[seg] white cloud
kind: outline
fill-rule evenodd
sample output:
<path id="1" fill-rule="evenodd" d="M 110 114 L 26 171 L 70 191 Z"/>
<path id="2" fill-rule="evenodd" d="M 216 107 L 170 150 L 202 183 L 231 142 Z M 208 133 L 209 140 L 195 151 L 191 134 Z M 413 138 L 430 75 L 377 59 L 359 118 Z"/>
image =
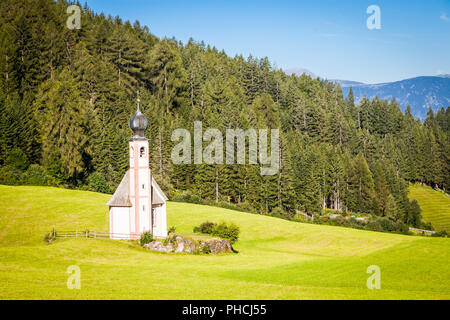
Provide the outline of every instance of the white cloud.
<path id="1" fill-rule="evenodd" d="M 440 16 L 440 19 L 444 21 L 449 22 L 450 20 L 450 19 L 444 11 Z"/>

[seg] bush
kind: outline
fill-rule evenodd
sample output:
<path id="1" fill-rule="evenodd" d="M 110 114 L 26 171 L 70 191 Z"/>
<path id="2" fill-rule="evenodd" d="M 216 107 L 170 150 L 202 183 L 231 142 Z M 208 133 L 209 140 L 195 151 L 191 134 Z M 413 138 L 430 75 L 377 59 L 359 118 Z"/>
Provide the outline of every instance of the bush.
<path id="1" fill-rule="evenodd" d="M 398 221 L 395 223 L 395 227 L 396 231 L 400 232 L 404 234 L 409 234 L 409 227 L 405 224 L 400 221 Z"/>
<path id="2" fill-rule="evenodd" d="M 251 204 L 247 202 L 243 201 L 245 202 L 242 202 L 237 205 L 239 209 L 240 208 L 242 211 L 249 212 L 255 212 L 255 210 Z"/>
<path id="3" fill-rule="evenodd" d="M 17 185 L 21 184 L 20 173 L 13 169 L 13 168 L 9 166 L 5 166 L 1 168 L 0 169 L 0 184 L 9 185 Z"/>
<path id="4" fill-rule="evenodd" d="M 6 160 L 6 165 L 11 167 L 16 170 L 21 171 L 25 171 L 29 166 L 29 161 L 27 157 L 23 151 L 19 148 L 15 148 L 9 152 L 8 156 Z"/>
<path id="5" fill-rule="evenodd" d="M 235 243 L 238 240 L 240 231 L 238 226 L 233 223 L 227 224 L 226 222 L 222 222 L 219 224 L 212 222 L 207 221 L 198 226 L 194 227 L 193 231 L 212 235 L 224 239 L 229 240 L 231 244 Z"/>
<path id="6" fill-rule="evenodd" d="M 50 243 L 56 239 L 55 234 L 54 228 L 53 231 L 50 233 L 45 234 L 44 239 L 45 242 Z"/>
<path id="7" fill-rule="evenodd" d="M 383 231 L 387 231 L 390 232 L 395 231 L 395 224 L 394 226 L 393 222 L 386 218 L 380 218 L 377 220 L 381 227 Z"/>
<path id="8" fill-rule="evenodd" d="M 441 230 L 443 231 L 436 232 L 431 235 L 433 237 L 447 237 L 450 235 L 445 231 L 447 230 Z"/>
<path id="9" fill-rule="evenodd" d="M 279 218 L 283 218 L 284 216 L 284 212 L 281 208 L 277 207 L 275 207 L 275 209 L 274 207 L 270 213 L 270 216 Z"/>
<path id="10" fill-rule="evenodd" d="M 212 252 L 211 251 L 210 247 L 208 243 L 205 242 L 200 246 L 201 250 L 200 248 L 200 253 L 204 254 L 208 254 Z"/>
<path id="11" fill-rule="evenodd" d="M 98 172 L 93 172 L 88 178 L 86 182 L 90 190 L 92 191 L 104 193 L 110 193 L 111 191 L 105 178 L 102 174 Z"/>
<path id="12" fill-rule="evenodd" d="M 36 164 L 31 164 L 33 165 L 30 165 L 27 171 L 22 174 L 21 179 L 23 184 L 39 186 L 53 186 L 57 185 L 56 180 L 48 174 L 44 167 L 41 166 Z"/>
<path id="13" fill-rule="evenodd" d="M 381 232 L 383 231 L 383 229 L 378 221 L 370 221 L 366 226 L 365 228 L 368 230 L 376 231 Z"/>
<path id="14" fill-rule="evenodd" d="M 188 191 L 176 192 L 175 191 L 174 197 L 174 201 L 179 202 L 184 202 L 198 204 L 203 204 L 203 200 L 198 196 L 193 194 L 191 191 L 187 190 Z"/>
<path id="15" fill-rule="evenodd" d="M 431 230 L 429 231 L 434 231 L 434 229 L 431 223 L 430 222 L 426 223 L 425 222 L 421 222 L 421 224 L 420 229 Z"/>
<path id="16" fill-rule="evenodd" d="M 215 229 L 216 224 L 212 222 L 206 221 L 207 222 L 203 222 L 199 227 L 199 231 L 202 233 L 208 234 L 212 234 L 214 227 Z"/>
<path id="17" fill-rule="evenodd" d="M 340 215 L 338 216 L 337 216 L 331 221 L 333 221 L 335 225 L 337 225 L 341 226 L 346 224 L 346 219 Z"/>
<path id="18" fill-rule="evenodd" d="M 168 230 L 168 234 L 174 234 L 176 232 L 176 228 L 173 226 L 171 226 Z"/>
<path id="19" fill-rule="evenodd" d="M 224 222 L 220 222 L 222 223 L 215 225 L 215 226 L 212 231 L 212 235 L 225 239 L 229 240 L 231 244 L 233 244 L 238 240 L 240 231 L 238 226 L 233 223 L 228 224 Z"/>
<path id="20" fill-rule="evenodd" d="M 141 246 L 142 246 L 149 243 L 153 241 L 153 237 L 151 232 L 149 231 L 145 231 L 141 236 L 139 240 Z"/>

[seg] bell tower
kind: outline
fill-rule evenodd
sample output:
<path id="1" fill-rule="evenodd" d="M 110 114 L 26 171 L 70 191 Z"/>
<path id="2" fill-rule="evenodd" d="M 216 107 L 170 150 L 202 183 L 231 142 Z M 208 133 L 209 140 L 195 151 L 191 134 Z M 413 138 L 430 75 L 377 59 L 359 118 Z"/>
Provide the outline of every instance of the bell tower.
<path id="1" fill-rule="evenodd" d="M 138 90 L 137 105 L 137 112 L 129 119 L 129 126 L 133 132 L 133 136 L 129 141 L 129 157 L 130 161 L 129 180 L 129 195 L 132 206 L 130 213 L 130 234 L 138 238 L 140 234 L 146 231 L 152 231 L 152 221 L 151 217 L 152 211 L 152 184 L 151 171 L 149 165 L 149 145 L 148 140 L 145 136 L 145 131 L 148 127 L 149 121 L 140 110 L 140 105 L 139 92 Z"/>

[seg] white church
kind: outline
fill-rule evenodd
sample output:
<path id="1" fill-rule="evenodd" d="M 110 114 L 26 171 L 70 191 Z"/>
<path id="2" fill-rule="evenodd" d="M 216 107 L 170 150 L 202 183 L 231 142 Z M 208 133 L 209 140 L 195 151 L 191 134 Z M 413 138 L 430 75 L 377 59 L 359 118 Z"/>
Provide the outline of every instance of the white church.
<path id="1" fill-rule="evenodd" d="M 152 176 L 149 164 L 149 146 L 148 139 L 143 135 L 148 126 L 149 122 L 143 113 L 139 110 L 139 98 L 137 112 L 129 119 L 129 125 L 134 134 L 129 141 L 129 154 L 130 166 L 112 197 L 107 203 L 109 207 L 110 233 L 110 238 L 115 239 L 138 239 L 143 232 L 148 231 L 152 231 L 153 237 L 162 238 L 167 237 L 166 207 L 166 202 L 168 199 Z"/>

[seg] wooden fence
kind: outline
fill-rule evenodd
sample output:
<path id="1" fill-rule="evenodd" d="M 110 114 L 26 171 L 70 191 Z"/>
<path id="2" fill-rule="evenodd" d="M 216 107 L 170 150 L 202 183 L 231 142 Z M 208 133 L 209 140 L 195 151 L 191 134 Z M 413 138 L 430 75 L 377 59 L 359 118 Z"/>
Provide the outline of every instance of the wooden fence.
<path id="1" fill-rule="evenodd" d="M 87 230 L 83 231 L 63 231 L 59 230 L 59 231 L 54 230 L 53 232 L 52 230 L 52 235 L 57 238 L 74 238 L 72 237 L 79 238 L 102 238 L 125 239 L 131 239 L 135 240 L 139 238 L 139 235 L 133 234 L 115 233 L 111 233 L 92 231 Z"/>

